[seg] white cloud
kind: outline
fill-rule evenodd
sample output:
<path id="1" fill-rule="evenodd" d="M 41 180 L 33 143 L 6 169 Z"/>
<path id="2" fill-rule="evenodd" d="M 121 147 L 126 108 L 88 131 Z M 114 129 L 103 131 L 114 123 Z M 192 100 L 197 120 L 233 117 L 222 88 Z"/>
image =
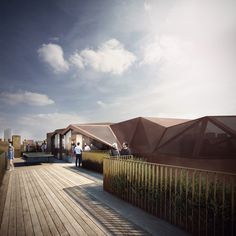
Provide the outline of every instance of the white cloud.
<path id="1" fill-rule="evenodd" d="M 53 69 L 54 73 L 59 73 L 66 72 L 69 70 L 69 66 L 68 62 L 64 59 L 63 50 L 60 45 L 50 43 L 48 44 L 43 44 L 41 48 L 38 49 L 38 53 L 39 57 Z"/>
<path id="2" fill-rule="evenodd" d="M 85 66 L 90 66 L 97 71 L 98 71 L 106 73 L 110 73 L 120 75 L 124 73 L 134 62 L 136 59 L 135 55 L 124 48 L 124 47 L 118 40 L 114 39 L 110 39 L 101 45 L 96 51 L 91 49 L 85 49 L 80 52 L 80 54 L 76 53 L 70 58 L 71 63 L 72 63 L 80 68 L 82 68 Z"/>
<path id="3" fill-rule="evenodd" d="M 150 1 L 151 0 L 144 0 L 144 7 L 145 11 L 150 11 L 152 8 Z"/>
<path id="4" fill-rule="evenodd" d="M 120 102 L 108 102 L 106 103 L 100 100 L 99 100 L 96 102 L 99 107 L 103 109 L 112 109 L 120 106 L 121 105 Z"/>
<path id="5" fill-rule="evenodd" d="M 166 63 L 178 65 L 185 65 L 189 64 L 192 51 L 193 51 L 193 44 L 191 41 L 183 40 L 177 36 L 173 35 L 160 35 L 162 36 L 154 35 L 149 35 L 149 36 L 145 41 L 141 47 L 142 55 L 142 59 L 140 62 L 141 65 L 146 64 L 150 65 L 154 65 L 159 63 L 163 64 L 162 65 Z"/>
<path id="6" fill-rule="evenodd" d="M 80 53 L 75 52 L 77 53 L 75 53 L 72 55 L 71 55 L 69 60 L 71 64 L 72 64 L 80 69 L 83 69 L 84 68 L 83 59 L 79 54 Z"/>
<path id="7" fill-rule="evenodd" d="M 107 106 L 107 104 L 99 100 L 98 102 L 97 100 L 97 104 L 102 108 L 106 108 Z"/>
<path id="8" fill-rule="evenodd" d="M 38 51 L 39 57 L 45 62 L 51 66 L 55 73 L 65 72 L 69 71 L 71 64 L 79 69 L 83 69 L 87 66 L 91 66 L 94 70 L 106 73 L 110 73 L 114 74 L 119 75 L 123 74 L 136 60 L 136 56 L 131 52 L 125 49 L 123 44 L 121 44 L 118 40 L 114 39 L 110 39 L 102 44 L 97 50 L 89 49 L 90 48 L 85 49 L 80 52 L 76 52 L 72 54 L 69 58 L 69 64 L 64 58 L 63 53 L 63 49 L 59 45 L 55 44 L 43 44 L 41 48 Z"/>
<path id="9" fill-rule="evenodd" d="M 5 101 L 3 102 L 7 103 L 11 105 L 14 105 L 22 103 L 34 106 L 44 106 L 54 104 L 55 102 L 46 95 L 44 94 L 35 93 L 27 91 L 19 91 L 21 92 L 13 93 L 8 93 L 4 92 L 0 94 L 0 100 Z"/>

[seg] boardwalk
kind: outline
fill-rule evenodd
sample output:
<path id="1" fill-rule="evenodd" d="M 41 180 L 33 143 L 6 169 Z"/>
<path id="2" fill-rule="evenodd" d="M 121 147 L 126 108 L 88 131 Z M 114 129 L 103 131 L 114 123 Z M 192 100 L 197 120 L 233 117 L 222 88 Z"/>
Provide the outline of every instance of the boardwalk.
<path id="1" fill-rule="evenodd" d="M 106 205 L 101 203 L 93 196 L 86 192 L 84 186 L 93 186 L 94 181 L 79 174 L 78 171 L 72 171 L 68 169 L 62 164 L 46 164 L 44 165 L 38 165 L 22 167 L 16 167 L 14 171 L 7 173 L 4 179 L 4 183 L 1 188 L 0 217 L 1 226 L 0 231 L 0 235 L 7 235 L 11 236 L 16 235 L 148 235 L 145 231 L 128 221 Z"/>
<path id="2" fill-rule="evenodd" d="M 0 236 L 29 235 L 96 235 L 130 235 L 183 236 L 187 234 L 173 226 L 115 197 L 108 193 L 103 191 L 102 186 L 103 182 L 102 175 L 79 168 L 75 168 L 73 164 L 60 163 L 26 166 L 19 158 L 15 171 L 6 173 L 0 191 Z"/>

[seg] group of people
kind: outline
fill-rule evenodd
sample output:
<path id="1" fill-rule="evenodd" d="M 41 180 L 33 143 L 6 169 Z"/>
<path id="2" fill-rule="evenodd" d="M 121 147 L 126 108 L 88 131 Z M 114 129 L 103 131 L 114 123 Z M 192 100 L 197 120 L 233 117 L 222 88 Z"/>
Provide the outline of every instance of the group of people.
<path id="1" fill-rule="evenodd" d="M 128 143 L 127 142 L 123 142 L 122 147 L 122 148 L 123 149 L 119 150 L 117 143 L 113 143 L 112 146 L 111 150 L 110 151 L 110 155 L 113 156 L 118 156 L 131 155 L 131 152 L 128 146 Z"/>
<path id="2" fill-rule="evenodd" d="M 85 151 L 89 151 L 91 150 L 90 146 L 85 143 L 83 150 L 80 144 L 80 142 L 77 142 L 76 146 L 74 143 L 72 146 L 72 151 L 75 155 L 76 160 L 75 161 L 75 165 L 76 167 L 80 167 L 82 164 L 82 152 Z M 113 143 L 110 151 L 110 155 L 113 156 L 118 156 L 131 155 L 131 152 L 127 142 L 123 142 L 121 150 L 119 150 L 117 143 Z"/>

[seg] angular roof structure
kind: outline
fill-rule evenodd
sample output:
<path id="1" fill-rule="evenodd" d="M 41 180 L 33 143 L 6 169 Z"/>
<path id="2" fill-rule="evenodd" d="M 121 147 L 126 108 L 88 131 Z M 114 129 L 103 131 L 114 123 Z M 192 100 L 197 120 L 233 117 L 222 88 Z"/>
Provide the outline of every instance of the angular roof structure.
<path id="1" fill-rule="evenodd" d="M 128 142 L 130 147 L 134 153 L 153 153 L 161 141 L 166 130 L 168 126 L 169 127 L 180 124 L 189 120 L 182 119 L 160 118 L 140 117 L 125 121 L 111 125 L 113 131 L 120 142 L 121 143 L 125 141 Z"/>
<path id="2" fill-rule="evenodd" d="M 166 155 L 180 157 L 188 157 L 199 158 L 214 157 L 218 158 L 225 157 L 236 157 L 236 116 L 207 116 L 195 120 L 177 119 L 165 118 L 139 117 L 114 124 L 108 123 L 82 124 L 70 125 L 64 129 L 57 129 L 54 133 L 66 134 L 70 130 L 75 131 L 109 146 L 116 142 L 120 148 L 122 142 L 128 142 L 133 153 L 141 155 Z"/>
<path id="3" fill-rule="evenodd" d="M 118 141 L 115 135 L 109 125 L 107 124 L 101 123 L 103 124 L 87 124 L 83 125 L 83 124 L 70 125 L 64 130 L 63 134 L 65 134 L 70 130 L 74 130 L 72 131 L 80 133 L 86 136 L 96 140 L 109 146 L 113 146 L 111 145 L 115 142 L 117 143 Z"/>

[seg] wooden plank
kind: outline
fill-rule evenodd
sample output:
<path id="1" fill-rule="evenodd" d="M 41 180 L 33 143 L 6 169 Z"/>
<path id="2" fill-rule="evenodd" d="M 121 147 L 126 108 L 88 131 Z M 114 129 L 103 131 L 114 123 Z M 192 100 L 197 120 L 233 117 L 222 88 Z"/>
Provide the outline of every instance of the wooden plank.
<path id="1" fill-rule="evenodd" d="M 52 235 L 47 223 L 47 220 L 46 222 L 45 217 L 39 204 L 37 195 L 36 194 L 34 191 L 33 187 L 31 183 L 30 176 L 31 178 L 30 173 L 32 171 L 25 171 L 24 174 L 25 179 L 27 183 L 30 194 L 35 208 L 36 213 L 40 223 L 41 227 L 41 228 L 43 235 Z"/>
<path id="2" fill-rule="evenodd" d="M 34 204 L 32 198 L 30 194 L 29 188 L 26 180 L 24 172 L 22 172 L 22 177 L 25 189 L 26 196 L 30 213 L 32 222 L 33 230 L 34 230 L 34 234 L 38 236 L 39 235 L 43 235 L 43 233 L 41 227 L 40 222 L 38 218 Z"/>
<path id="3" fill-rule="evenodd" d="M 0 230 L 0 235 L 8 235 L 8 229 L 9 221 L 10 209 L 11 199 L 12 183 L 12 175 L 10 175 L 9 179 L 9 183 L 7 193 L 5 204 L 2 220 Z"/>
<path id="4" fill-rule="evenodd" d="M 43 177 L 44 175 L 49 181 L 50 179 L 51 189 L 54 188 L 55 194 L 57 194 L 57 196 L 60 196 L 60 199 L 63 199 L 63 203 L 85 231 L 90 235 L 105 235 L 106 233 L 99 228 L 93 218 L 89 217 L 84 211 L 84 210 L 80 208 L 76 202 L 67 195 L 69 194 L 65 194 L 65 191 L 60 191 L 60 189 L 64 189 L 66 185 L 62 186 L 61 184 L 57 179 L 56 181 L 55 176 L 51 175 L 44 169 Z"/>
<path id="5" fill-rule="evenodd" d="M 94 183 L 94 181 L 83 176 L 78 173 L 80 172 L 75 173 L 70 171 L 66 169 L 61 167 L 58 167 L 54 168 L 50 167 L 46 169 L 52 171 L 53 171 L 57 173 L 59 179 L 60 177 L 62 181 L 66 180 L 69 181 L 71 184 L 71 186 L 75 186 L 87 184 Z"/>
<path id="6" fill-rule="evenodd" d="M 35 188 L 40 195 L 40 196 L 42 200 L 42 204 L 44 204 L 45 208 L 47 208 L 49 215 L 50 213 L 51 219 L 52 219 L 59 234 L 60 235 L 69 235 L 69 234 L 64 225 L 63 221 L 61 221 L 57 214 L 57 213 L 48 199 L 46 195 L 43 191 L 42 187 L 40 185 L 37 181 L 33 173 L 32 174 L 32 180 L 34 184 Z"/>
<path id="7" fill-rule="evenodd" d="M 15 177 L 16 181 L 15 185 L 16 193 L 16 229 L 17 235 L 22 236 L 20 235 L 25 235 L 25 231 L 24 222 L 23 213 L 22 198 L 20 188 L 20 183 L 19 174 L 16 170 L 15 172 Z"/>
<path id="8" fill-rule="evenodd" d="M 49 211 L 50 209 L 46 207 L 42 199 L 41 194 L 38 190 L 34 181 L 34 175 L 33 177 L 32 173 L 28 173 L 28 180 L 31 185 L 33 190 L 35 194 L 40 207 L 47 223 L 48 227 L 49 228 L 52 235 L 59 235 L 59 233 L 49 213 Z"/>
<path id="9" fill-rule="evenodd" d="M 90 180 L 85 177 L 79 175 L 73 174 L 75 175 L 70 175 L 70 171 L 57 168 L 46 168 L 48 169 L 44 169 L 50 174 L 54 176 L 54 179 L 57 179 L 58 183 L 62 183 L 61 189 L 62 189 L 66 186 L 65 185 L 68 187 L 72 187 L 81 185 L 94 183 L 94 182 Z M 82 181 L 80 180 L 83 179 Z"/>
<path id="10" fill-rule="evenodd" d="M 36 178 L 38 183 L 40 183 L 41 186 L 44 192 L 47 196 L 58 215 L 62 222 L 63 220 L 64 224 L 64 225 L 70 235 L 87 235 L 82 229 L 80 226 L 79 228 L 77 223 L 64 206 L 59 200 L 57 197 L 51 190 L 48 186 L 42 179 L 38 172 L 41 170 L 32 170 Z"/>
<path id="11" fill-rule="evenodd" d="M 31 217 L 28 205 L 25 189 L 22 177 L 22 172 L 18 172 L 20 185 L 20 191 L 22 203 L 22 209 L 23 219 L 24 223 L 25 233 L 27 236 L 34 235 L 34 233 L 32 223 Z"/>
<path id="12" fill-rule="evenodd" d="M 1 195 L 0 202 L 0 228 L 1 226 L 1 225 L 4 209 L 7 195 L 9 183 L 9 179 L 10 175 L 9 172 L 6 172 L 3 179 L 2 183 L 0 187 L 0 197 Z"/>
<path id="13" fill-rule="evenodd" d="M 15 172 L 11 172 L 12 178 L 12 182 L 11 189 L 12 187 L 11 194 L 11 199 L 10 208 L 9 217 L 8 234 L 10 236 L 15 236 L 16 234 L 16 187 L 15 189 L 16 183 Z"/>

